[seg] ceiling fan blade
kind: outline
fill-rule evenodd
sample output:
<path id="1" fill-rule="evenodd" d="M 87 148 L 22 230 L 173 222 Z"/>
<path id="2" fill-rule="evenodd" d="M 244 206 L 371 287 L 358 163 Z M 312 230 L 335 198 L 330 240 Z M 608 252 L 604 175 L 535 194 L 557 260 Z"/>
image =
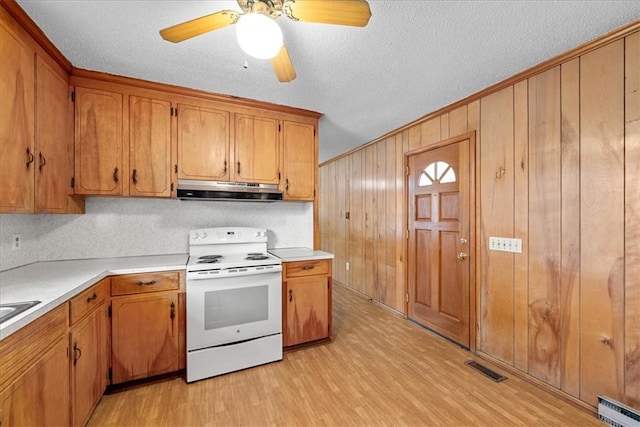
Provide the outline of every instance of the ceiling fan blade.
<path id="1" fill-rule="evenodd" d="M 283 7 L 284 13 L 292 19 L 307 22 L 322 23 L 340 25 L 363 27 L 367 25 L 371 16 L 369 4 L 363 0 L 295 0 L 293 1 L 286 1 Z"/>
<path id="2" fill-rule="evenodd" d="M 238 21 L 240 14 L 232 10 L 224 10 L 216 13 L 204 16 L 163 29 L 159 32 L 163 39 L 175 43 L 183 41 L 199 35 L 225 27 L 234 24 Z"/>
<path id="3" fill-rule="evenodd" d="M 276 56 L 271 59 L 271 63 L 273 67 L 277 77 L 280 82 L 290 82 L 296 78 L 296 73 L 287 50 L 285 46 L 283 45 L 280 51 Z"/>

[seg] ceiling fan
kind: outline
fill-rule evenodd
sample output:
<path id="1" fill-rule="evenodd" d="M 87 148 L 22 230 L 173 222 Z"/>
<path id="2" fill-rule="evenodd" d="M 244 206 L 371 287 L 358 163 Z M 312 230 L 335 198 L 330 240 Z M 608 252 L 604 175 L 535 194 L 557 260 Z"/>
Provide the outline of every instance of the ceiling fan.
<path id="1" fill-rule="evenodd" d="M 282 32 L 274 20 L 283 14 L 295 21 L 363 27 L 367 25 L 371 16 L 369 5 L 366 0 L 236 0 L 244 13 L 231 10 L 224 10 L 172 26 L 161 30 L 160 34 L 164 40 L 176 43 L 237 23 L 237 35 L 239 44 L 247 54 L 263 59 L 270 59 L 279 82 L 289 82 L 296 78 L 296 73 L 287 50 L 282 41 Z"/>

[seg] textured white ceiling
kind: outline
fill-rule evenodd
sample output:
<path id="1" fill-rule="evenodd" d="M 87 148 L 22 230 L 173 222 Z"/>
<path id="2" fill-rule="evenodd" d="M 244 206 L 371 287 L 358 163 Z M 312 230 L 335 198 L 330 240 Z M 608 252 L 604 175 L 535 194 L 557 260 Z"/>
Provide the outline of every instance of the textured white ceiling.
<path id="1" fill-rule="evenodd" d="M 467 96 L 623 25 L 640 18 L 640 1 L 403 1 L 369 0 L 372 17 L 367 27 L 361 28 L 294 22 L 285 17 L 278 19 L 298 77 L 290 83 L 278 83 L 269 62 L 248 58 L 249 68 L 243 68 L 245 57 L 235 41 L 235 28 L 229 27 L 177 44 L 163 41 L 157 31 L 168 26 L 224 9 L 240 10 L 235 1 L 196 0 L 164 1 L 118 0 L 17 0 L 20 5 L 70 61 L 77 67 L 298 107 L 323 113 L 320 123 L 320 160 L 324 161 L 370 141 L 404 124 Z"/>

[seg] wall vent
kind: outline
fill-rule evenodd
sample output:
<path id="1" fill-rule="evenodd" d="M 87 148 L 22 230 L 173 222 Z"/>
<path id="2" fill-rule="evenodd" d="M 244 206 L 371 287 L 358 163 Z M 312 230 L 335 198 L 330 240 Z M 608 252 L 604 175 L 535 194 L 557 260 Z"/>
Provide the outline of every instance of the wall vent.
<path id="1" fill-rule="evenodd" d="M 640 412 L 614 400 L 604 396 L 598 396 L 598 415 L 600 420 L 605 424 L 616 427 L 640 427 Z"/>

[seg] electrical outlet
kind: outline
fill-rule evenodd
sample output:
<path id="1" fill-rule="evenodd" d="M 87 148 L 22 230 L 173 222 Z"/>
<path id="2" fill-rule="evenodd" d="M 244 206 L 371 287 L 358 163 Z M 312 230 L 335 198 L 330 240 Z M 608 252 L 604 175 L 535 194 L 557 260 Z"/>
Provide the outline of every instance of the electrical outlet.
<path id="1" fill-rule="evenodd" d="M 20 234 L 13 234 L 12 239 L 12 250 L 20 250 L 21 246 L 21 241 L 22 239 Z"/>
<path id="2" fill-rule="evenodd" d="M 489 249 L 491 250 L 507 252 L 516 253 L 522 253 L 522 240 L 513 238 L 493 237 L 489 237 Z"/>
<path id="3" fill-rule="evenodd" d="M 348 272 L 350 268 L 350 266 L 349 262 L 346 262 L 345 264 L 345 268 Z"/>

